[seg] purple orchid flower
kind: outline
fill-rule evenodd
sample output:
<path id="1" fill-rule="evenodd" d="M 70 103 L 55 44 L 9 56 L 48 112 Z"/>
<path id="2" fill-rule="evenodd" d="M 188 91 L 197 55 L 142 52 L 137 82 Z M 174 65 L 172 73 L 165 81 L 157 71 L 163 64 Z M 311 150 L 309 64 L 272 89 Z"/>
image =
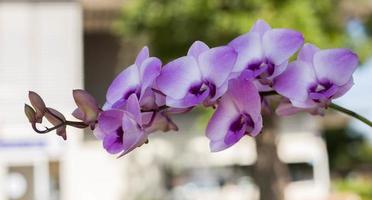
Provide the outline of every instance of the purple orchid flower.
<path id="1" fill-rule="evenodd" d="M 106 103 L 103 107 L 103 110 L 114 108 L 119 108 L 123 106 L 127 100 L 132 94 L 136 94 L 139 100 L 141 107 L 145 109 L 150 109 L 156 107 L 155 95 L 151 89 L 156 78 L 160 74 L 162 62 L 158 58 L 154 57 L 149 57 L 149 51 L 147 47 L 144 47 L 137 56 L 135 63 L 127 68 L 118 75 L 114 80 L 110 86 L 107 93 L 106 98 Z"/>
<path id="2" fill-rule="evenodd" d="M 235 79 L 230 81 L 229 82 L 229 88 L 226 94 L 221 98 L 217 108 L 210 121 L 207 127 L 206 134 L 210 141 L 210 148 L 212 152 L 221 151 L 231 146 L 240 140 L 245 135 L 255 136 L 260 133 L 262 126 L 261 103 L 259 93 L 252 81 L 245 79 Z"/>
<path id="3" fill-rule="evenodd" d="M 139 103 L 138 98 L 136 94 L 132 94 L 127 98 L 124 106 L 120 109 L 111 109 L 101 112 L 98 118 L 98 126 L 95 130 L 95 135 L 99 138 L 103 140 L 103 145 L 107 152 L 112 154 L 116 154 L 121 152 L 120 156 L 122 156 L 145 143 L 147 140 L 147 134 L 144 130 L 144 124 L 142 119 L 140 107 Z"/>
<path id="4" fill-rule="evenodd" d="M 212 48 L 211 50 L 207 45 L 197 40 L 190 48 L 187 55 L 171 62 L 164 66 L 161 73 L 156 81 L 158 89 L 166 95 L 166 105 L 177 108 L 186 108 L 195 106 L 203 102 L 207 105 L 211 104 L 225 93 L 228 87 L 228 78 L 237 58 L 237 55 L 233 48 L 227 46 Z"/>
<path id="5" fill-rule="evenodd" d="M 228 45 L 234 48 L 238 53 L 237 61 L 232 71 L 232 77 L 237 77 L 241 75 L 247 78 L 255 78 L 259 81 L 254 83 L 257 84 L 260 91 L 266 91 L 271 89 L 272 82 L 273 78 L 282 73 L 287 68 L 288 60 L 303 44 L 304 40 L 302 33 L 288 29 L 272 29 L 264 20 L 257 20 L 256 22 L 249 32 L 238 37 L 231 41 Z"/>
<path id="6" fill-rule="evenodd" d="M 322 50 L 311 44 L 305 44 L 301 51 L 299 53 L 297 60 L 292 63 L 288 66 L 287 70 L 277 77 L 274 82 L 274 89 L 280 94 L 288 99 L 294 107 L 305 109 L 314 114 L 319 113 L 319 108 L 326 108 L 332 99 L 338 98 L 347 92 L 352 87 L 353 83 L 352 73 L 354 72 L 358 64 L 358 56 L 349 49 L 330 49 Z M 294 109 L 283 104 L 280 108 L 280 114 L 291 114 L 297 111 L 299 109 Z"/>

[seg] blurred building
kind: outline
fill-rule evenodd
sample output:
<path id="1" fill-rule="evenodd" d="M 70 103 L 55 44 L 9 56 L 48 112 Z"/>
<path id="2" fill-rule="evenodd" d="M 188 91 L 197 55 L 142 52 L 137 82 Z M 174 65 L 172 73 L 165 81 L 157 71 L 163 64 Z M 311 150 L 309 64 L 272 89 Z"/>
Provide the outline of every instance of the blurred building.
<path id="1" fill-rule="evenodd" d="M 67 143 L 54 135 L 38 135 L 32 131 L 23 114 L 23 103 L 27 100 L 26 91 L 34 90 L 43 96 L 50 107 L 55 107 L 67 114 L 75 108 L 70 90 L 84 87 L 103 103 L 107 87 L 118 72 L 134 57 L 139 47 L 118 38 L 112 31 L 112 24 L 119 15 L 121 5 L 126 1 L 114 0 L 84 0 L 80 1 L 68 0 L 2 0 L 0 4 L 0 193 L 0 200 L 99 200 L 103 199 L 114 200 L 125 199 L 132 200 L 195 200 L 199 199 L 228 200 L 258 199 L 259 195 L 251 175 L 251 169 L 257 160 L 256 144 L 252 138 L 246 138 L 230 149 L 220 153 L 210 154 L 208 147 L 208 140 L 203 136 L 204 130 L 196 121 L 199 116 L 198 112 L 176 117 L 176 121 L 180 124 L 180 133 L 160 134 L 152 138 L 149 144 L 121 159 L 116 159 L 105 152 L 100 143 L 81 131 L 70 129 Z M 286 119 L 281 122 L 280 136 L 277 142 L 279 158 L 289 166 L 292 179 L 285 192 L 286 198 L 295 200 L 318 199 L 326 199 L 329 191 L 329 175 L 328 162 L 325 144 L 318 134 L 318 126 L 308 126 L 311 119 L 305 116 Z"/>

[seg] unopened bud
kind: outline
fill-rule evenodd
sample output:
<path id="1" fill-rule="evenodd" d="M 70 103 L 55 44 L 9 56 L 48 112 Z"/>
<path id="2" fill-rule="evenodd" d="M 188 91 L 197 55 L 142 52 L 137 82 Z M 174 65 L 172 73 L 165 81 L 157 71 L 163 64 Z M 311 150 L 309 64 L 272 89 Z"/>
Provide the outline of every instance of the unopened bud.
<path id="1" fill-rule="evenodd" d="M 77 106 L 78 106 L 78 111 L 74 112 L 74 116 L 82 120 L 87 124 L 94 123 L 98 117 L 99 109 L 98 105 L 96 101 L 87 91 L 78 89 L 77 90 L 73 90 L 73 97 Z"/>
<path id="2" fill-rule="evenodd" d="M 36 114 L 33 108 L 30 106 L 26 104 L 25 103 L 24 110 L 25 114 L 28 119 L 30 123 L 35 123 L 36 121 L 36 116 L 35 116 Z"/>
<path id="3" fill-rule="evenodd" d="M 46 107 L 44 102 L 40 96 L 36 93 L 30 90 L 28 95 L 32 106 L 34 107 L 36 111 L 36 115 L 35 115 L 37 123 L 41 123 L 42 121 L 43 115 L 44 117 Z"/>

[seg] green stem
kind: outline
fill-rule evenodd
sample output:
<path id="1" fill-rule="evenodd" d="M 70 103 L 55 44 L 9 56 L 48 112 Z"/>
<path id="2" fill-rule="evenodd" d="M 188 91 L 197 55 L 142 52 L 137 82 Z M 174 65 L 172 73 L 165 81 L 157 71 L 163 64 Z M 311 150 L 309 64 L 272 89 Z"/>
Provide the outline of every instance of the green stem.
<path id="1" fill-rule="evenodd" d="M 329 106 L 329 108 L 331 108 L 338 111 L 350 116 L 361 121 L 362 122 L 366 124 L 370 127 L 372 127 L 372 122 L 366 118 L 350 110 L 333 103 L 332 102 Z"/>

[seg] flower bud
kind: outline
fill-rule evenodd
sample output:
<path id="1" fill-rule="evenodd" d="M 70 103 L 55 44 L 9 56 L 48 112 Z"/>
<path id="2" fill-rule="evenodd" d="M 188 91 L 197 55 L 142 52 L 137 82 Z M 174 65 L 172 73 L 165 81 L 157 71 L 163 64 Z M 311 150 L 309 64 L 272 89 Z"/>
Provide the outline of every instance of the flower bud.
<path id="1" fill-rule="evenodd" d="M 87 124 L 95 123 L 97 119 L 99 111 L 99 108 L 94 97 L 91 96 L 87 91 L 78 89 L 73 91 L 73 97 L 77 106 L 78 106 L 78 110 L 75 110 L 73 114 L 77 118 L 82 120 Z"/>
<path id="2" fill-rule="evenodd" d="M 24 111 L 30 123 L 35 123 L 36 121 L 36 116 L 35 116 L 36 114 L 33 108 L 30 106 L 26 104 L 25 103 L 24 110 Z"/>
<path id="3" fill-rule="evenodd" d="M 52 108 L 46 108 L 45 116 L 48 121 L 55 126 L 57 126 L 66 121 L 66 119 L 63 114 L 56 110 Z M 57 135 L 61 136 L 65 141 L 67 139 L 66 130 L 66 126 L 62 126 L 56 130 Z"/>
<path id="4" fill-rule="evenodd" d="M 36 120 L 36 122 L 41 123 L 42 121 L 43 115 L 44 117 L 46 107 L 44 102 L 40 96 L 36 93 L 30 90 L 28 95 L 32 106 L 35 108 L 36 112 L 35 116 Z"/>

